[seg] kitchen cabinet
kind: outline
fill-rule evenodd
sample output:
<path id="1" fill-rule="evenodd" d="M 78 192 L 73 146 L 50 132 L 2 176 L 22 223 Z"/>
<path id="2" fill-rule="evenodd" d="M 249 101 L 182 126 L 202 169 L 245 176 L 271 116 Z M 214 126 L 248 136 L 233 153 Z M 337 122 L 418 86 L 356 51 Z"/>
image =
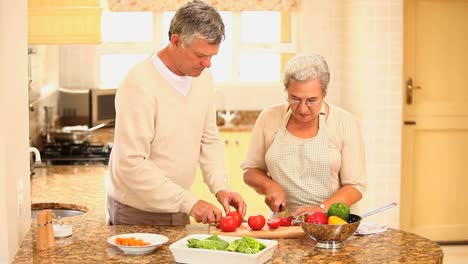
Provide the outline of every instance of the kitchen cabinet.
<path id="1" fill-rule="evenodd" d="M 76 0 L 28 0 L 28 44 L 97 44 L 101 42 L 101 29 L 100 25 L 102 9 L 98 0 L 84 0 L 80 1 Z"/>
<path id="2" fill-rule="evenodd" d="M 229 188 L 241 194 L 244 199 L 247 203 L 247 211 L 246 216 L 261 214 L 265 216 L 269 216 L 269 209 L 264 202 L 264 196 L 258 194 L 250 187 L 245 184 L 243 180 L 243 172 L 240 166 L 241 162 L 244 160 L 250 140 L 251 132 L 249 131 L 223 131 L 220 134 L 224 144 L 224 155 L 226 167 L 229 178 Z M 216 199 L 211 193 L 208 188 L 203 182 L 203 178 L 198 167 L 196 178 L 191 191 L 198 197 L 212 203 L 221 208 L 221 206 Z"/>

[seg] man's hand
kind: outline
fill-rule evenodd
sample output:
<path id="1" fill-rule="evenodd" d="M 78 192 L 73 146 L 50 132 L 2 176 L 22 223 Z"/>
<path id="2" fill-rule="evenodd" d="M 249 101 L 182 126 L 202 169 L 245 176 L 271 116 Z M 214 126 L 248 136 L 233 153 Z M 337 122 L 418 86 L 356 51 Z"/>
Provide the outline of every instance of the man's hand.
<path id="1" fill-rule="evenodd" d="M 215 223 L 219 222 L 222 216 L 222 212 L 215 206 L 214 205 L 203 200 L 199 200 L 192 208 L 189 213 L 190 216 L 194 217 L 197 222 L 201 222 L 205 224 L 208 223 Z"/>
<path id="2" fill-rule="evenodd" d="M 265 202 L 273 212 L 279 212 L 283 210 L 284 207 L 285 209 L 286 203 L 286 194 L 282 187 L 277 183 L 273 181 L 271 181 L 265 189 L 267 190 L 265 194 Z"/>
<path id="3" fill-rule="evenodd" d="M 230 212 L 230 206 L 233 206 L 244 218 L 246 211 L 246 203 L 238 193 L 227 190 L 221 190 L 216 193 L 216 197 L 223 207 L 226 213 L 226 214 Z"/>

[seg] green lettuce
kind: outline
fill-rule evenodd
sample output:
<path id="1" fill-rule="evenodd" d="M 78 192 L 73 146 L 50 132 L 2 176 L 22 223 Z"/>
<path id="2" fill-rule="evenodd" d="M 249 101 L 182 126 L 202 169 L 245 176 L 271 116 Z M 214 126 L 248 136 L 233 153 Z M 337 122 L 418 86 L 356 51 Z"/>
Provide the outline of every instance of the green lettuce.
<path id="1" fill-rule="evenodd" d="M 226 250 L 229 251 L 238 252 L 248 254 L 255 254 L 266 248 L 266 245 L 253 238 L 249 237 L 243 237 L 240 239 L 238 239 L 234 241 L 228 246 Z"/>
<path id="2" fill-rule="evenodd" d="M 190 248 L 197 248 L 213 250 L 219 250 L 236 252 L 248 254 L 255 254 L 266 248 L 266 245 L 260 242 L 254 238 L 248 237 L 243 237 L 234 241 L 230 243 L 220 238 L 215 234 L 211 236 L 202 240 L 193 238 L 187 240 L 187 246 Z"/>
<path id="3" fill-rule="evenodd" d="M 229 243 L 223 240 L 218 237 L 211 236 L 211 237 L 201 240 L 193 238 L 192 239 L 188 239 L 188 244 L 186 245 L 190 248 L 198 248 L 214 250 L 225 250 L 229 245 Z"/>

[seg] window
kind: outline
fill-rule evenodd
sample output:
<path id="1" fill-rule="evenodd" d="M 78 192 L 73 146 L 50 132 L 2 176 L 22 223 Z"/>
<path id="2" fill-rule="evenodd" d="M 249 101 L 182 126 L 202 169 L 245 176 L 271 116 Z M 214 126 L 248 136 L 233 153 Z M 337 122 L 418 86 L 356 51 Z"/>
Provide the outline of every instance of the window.
<path id="1" fill-rule="evenodd" d="M 247 12 L 242 12 L 241 15 L 242 26 L 241 30 L 242 36 L 242 41 L 246 43 L 280 43 L 280 37 L 281 21 L 280 12 L 253 11 L 249 11 Z"/>
<path id="2" fill-rule="evenodd" d="M 263 82 L 279 82 L 281 78 L 282 61 L 285 61 L 284 56 L 288 57 L 295 52 L 295 42 L 289 37 L 291 33 L 291 27 L 286 25 L 291 25 L 290 13 L 284 13 L 277 11 L 254 11 L 232 12 L 220 11 L 226 30 L 226 39 L 222 42 L 218 55 L 213 58 L 211 70 L 213 74 L 214 82 L 221 83 L 252 82 L 256 83 Z M 174 12 L 164 12 L 162 15 L 162 30 L 163 46 L 168 44 L 167 32 Z"/>
<path id="3" fill-rule="evenodd" d="M 104 89 L 111 88 L 116 88 L 125 76 L 129 69 L 137 63 L 141 61 L 154 51 L 153 17 L 153 13 L 149 12 L 103 12 L 101 20 L 101 32 L 103 44 L 97 49 L 97 61 L 99 72 L 99 87 Z"/>
<path id="4" fill-rule="evenodd" d="M 276 82 L 280 80 L 280 55 L 273 53 L 247 52 L 241 52 L 240 57 L 239 80 L 243 82 Z"/>
<path id="5" fill-rule="evenodd" d="M 132 66 L 148 57 L 149 53 L 111 53 L 109 54 L 102 54 L 99 61 L 100 67 L 100 86 L 103 88 L 116 88 L 123 79 Z"/>
<path id="6" fill-rule="evenodd" d="M 116 42 L 153 42 L 153 14 L 150 12 L 114 12 L 104 11 L 101 20 L 101 35 L 103 43 Z"/>
<path id="7" fill-rule="evenodd" d="M 211 69 L 215 83 L 236 83 L 240 82 L 261 83 L 280 82 L 282 65 L 290 55 L 296 52 L 295 42 L 291 29 L 291 14 L 286 12 L 272 11 L 250 11 L 236 12 L 220 11 L 221 15 L 225 24 L 226 36 L 220 47 L 218 55 L 213 57 Z M 102 15 L 102 35 L 103 43 L 98 50 L 98 62 L 100 71 L 99 75 L 101 87 L 116 88 L 128 70 L 136 63 L 153 52 L 162 48 L 168 44 L 168 29 L 175 12 L 152 13 L 148 12 L 107 12 Z"/>

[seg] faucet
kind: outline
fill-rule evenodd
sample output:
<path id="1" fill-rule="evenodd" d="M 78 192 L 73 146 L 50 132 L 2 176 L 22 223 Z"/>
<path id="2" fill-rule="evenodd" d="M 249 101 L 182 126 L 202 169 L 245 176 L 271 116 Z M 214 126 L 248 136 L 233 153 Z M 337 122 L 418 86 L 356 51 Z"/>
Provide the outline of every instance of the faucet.
<path id="1" fill-rule="evenodd" d="M 222 118 L 225 122 L 224 126 L 232 126 L 232 125 L 231 121 L 237 116 L 237 112 L 233 111 L 226 110 L 224 114 L 220 112 L 219 111 L 218 116 Z"/>
<path id="2" fill-rule="evenodd" d="M 34 162 L 36 165 L 41 164 L 41 158 L 40 153 L 38 149 L 34 147 L 30 147 L 29 150 L 29 152 L 33 152 L 35 156 L 35 162 Z"/>

